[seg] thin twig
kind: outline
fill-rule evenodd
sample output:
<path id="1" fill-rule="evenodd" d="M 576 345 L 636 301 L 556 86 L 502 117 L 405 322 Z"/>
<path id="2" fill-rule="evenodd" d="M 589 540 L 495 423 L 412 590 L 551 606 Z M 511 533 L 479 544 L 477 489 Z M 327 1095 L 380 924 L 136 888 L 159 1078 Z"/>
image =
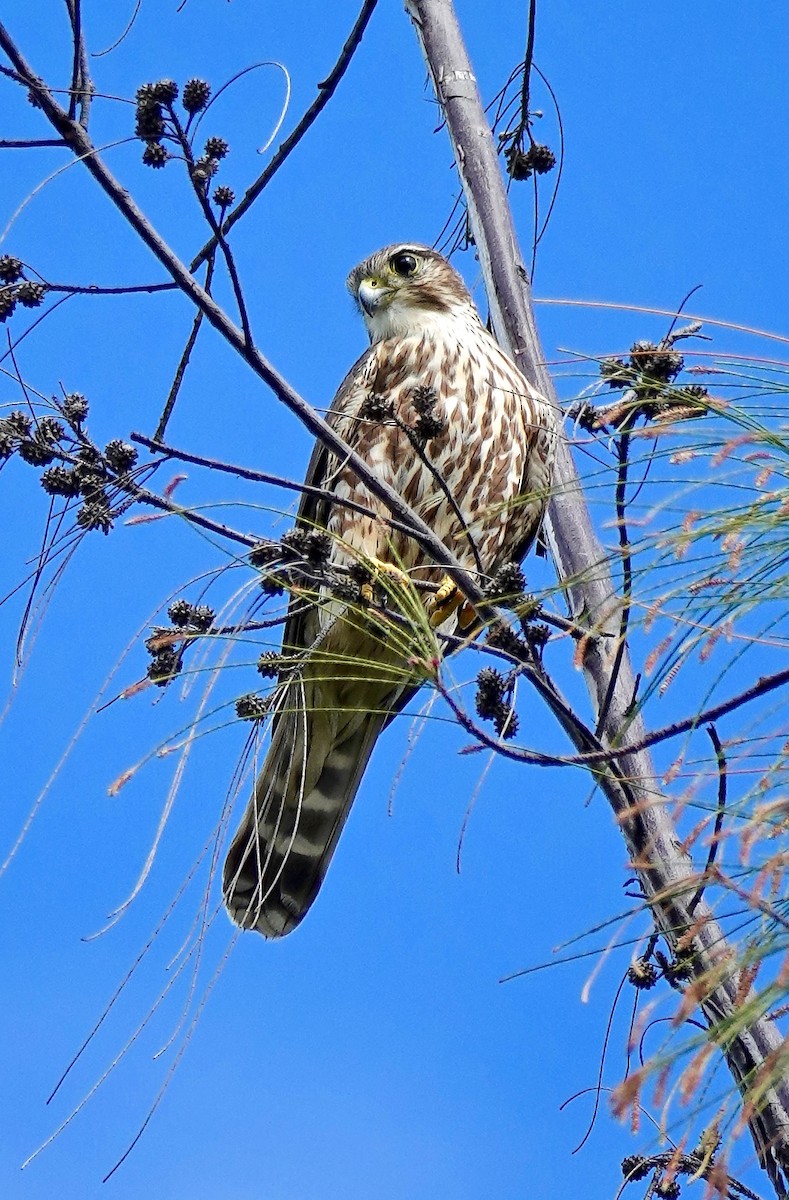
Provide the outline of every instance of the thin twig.
<path id="1" fill-rule="evenodd" d="M 206 517 L 201 514 L 184 508 L 138 485 L 128 488 L 129 495 L 135 501 L 185 519 L 188 523 L 204 529 L 250 549 L 259 543 L 259 539 L 251 535 L 243 534 L 221 523 Z"/>
<path id="2" fill-rule="evenodd" d="M 81 0 L 65 0 L 72 28 L 73 48 L 73 59 L 69 118 L 74 120 L 79 106 L 79 123 L 83 128 L 87 129 L 94 88 L 89 71 L 87 53 L 82 25 Z"/>
<path id="3" fill-rule="evenodd" d="M 602 1079 L 615 1016 L 621 994 L 628 981 L 628 973 L 625 972 L 618 986 L 612 1002 L 604 1036 L 601 1052 L 596 1083 L 591 1089 L 594 1095 L 593 1111 L 585 1133 L 581 1140 L 573 1149 L 571 1153 L 575 1155 L 582 1149 L 594 1130 L 600 1105 L 603 1088 Z M 570 1101 L 566 1101 L 559 1107 L 559 1111 L 563 1110 Z"/>
<path id="4" fill-rule="evenodd" d="M 241 466 L 179 449 L 136 432 L 129 434 L 132 441 L 166 457 L 225 473 L 253 482 L 263 483 L 314 497 L 376 519 L 407 536 L 413 536 L 413 530 L 410 525 L 390 517 L 385 517 L 371 508 L 349 498 L 343 500 L 330 490 L 292 480 L 275 474 Z"/>
<path id="5" fill-rule="evenodd" d="M 55 302 L 39 312 L 38 316 L 14 339 L 10 346 L 10 350 L 0 355 L 0 369 L 12 350 L 14 350 L 48 317 L 58 308 L 69 301 L 70 295 L 63 295 Z"/>
<path id="6" fill-rule="evenodd" d="M 0 150 L 5 149 L 25 149 L 51 147 L 68 148 L 68 144 L 65 140 L 57 138 L 51 139 L 0 139 Z"/>
<path id="7" fill-rule="evenodd" d="M 548 227 L 558 196 L 564 168 L 565 152 L 565 142 L 563 122 L 558 100 L 553 88 L 548 79 L 536 64 L 532 64 L 532 68 L 542 81 L 551 98 L 555 110 L 559 139 L 556 171 L 553 190 L 546 213 L 534 242 L 534 249 L 535 253 Z"/>
<path id="8" fill-rule="evenodd" d="M 154 437 L 156 442 L 160 442 L 166 432 L 166 428 L 173 411 L 182 382 L 204 318 L 204 312 L 198 309 L 194 317 L 192 327 L 177 368 L 165 405 L 158 423 Z M 208 259 L 205 282 L 205 290 L 210 296 L 212 286 L 215 263 L 215 253 L 212 252 Z"/>
<path id="9" fill-rule="evenodd" d="M 142 0 L 136 0 L 134 11 L 124 30 L 114 42 L 104 49 L 100 51 L 93 51 L 92 57 L 97 58 L 106 56 L 119 46 L 127 36 L 133 27 L 141 7 Z"/>
<path id="10" fill-rule="evenodd" d="M 95 284 L 81 285 L 54 283 L 45 280 L 48 291 L 57 292 L 63 292 L 76 295 L 99 296 L 135 294 L 140 293 L 149 294 L 166 291 L 174 291 L 178 285 L 172 281 L 147 284 L 111 286 L 93 285 Z"/>
<path id="11" fill-rule="evenodd" d="M 30 589 L 20 621 L 16 647 L 16 664 L 21 665 L 23 647 L 33 606 L 51 549 L 58 536 L 63 520 L 62 514 L 56 522 L 54 532 L 50 533 L 54 518 L 54 496 L 49 501 L 49 509 L 45 522 L 44 531 L 39 552 L 29 579 L 31 583 Z M 11 340 L 11 332 L 7 329 L 8 351 L 13 368 L 12 375 L 18 383 L 33 421 L 38 424 L 36 412 L 27 387 L 20 372 L 15 353 L 15 347 Z"/>
<path id="12" fill-rule="evenodd" d="M 533 143 L 530 126 L 531 124 L 529 112 L 530 102 L 530 87 L 536 29 L 536 0 L 530 0 L 529 7 L 527 37 L 521 94 L 520 137 L 524 131 Z"/>
<path id="13" fill-rule="evenodd" d="M 626 501 L 630 435 L 635 418 L 634 412 L 629 414 L 617 440 L 618 467 L 615 494 L 616 517 L 622 565 L 622 604 L 617 648 L 608 683 L 598 717 L 596 729 L 598 737 L 606 726 L 611 702 L 617 687 L 621 667 L 627 644 L 632 587 L 632 560 L 626 520 Z"/>
<path id="14" fill-rule="evenodd" d="M 246 213 L 305 135 L 332 97 L 339 83 L 346 72 L 353 56 L 360 43 L 378 0 L 364 0 L 361 10 L 334 66 L 327 77 L 318 84 L 318 95 L 291 133 L 280 146 L 267 166 L 250 186 L 240 201 L 222 222 L 222 233 L 226 235 L 236 222 Z M 217 242 L 215 236 L 200 250 L 189 267 L 193 271 L 203 263 Z"/>
<path id="15" fill-rule="evenodd" d="M 543 765 L 584 766 L 592 767 L 603 762 L 610 764 L 618 760 L 641 752 L 655 745 L 699 727 L 707 722 L 714 721 L 744 705 L 789 683 L 789 669 L 762 678 L 754 685 L 719 705 L 672 724 L 645 736 L 637 742 L 620 747 L 607 745 L 600 748 L 572 755 L 560 756 L 540 756 L 503 742 L 487 738 L 485 744 L 514 761 Z M 473 733 L 482 732 L 473 727 L 468 730 Z"/>
<path id="16" fill-rule="evenodd" d="M 427 468 L 435 481 L 445 496 L 463 532 L 473 556 L 477 570 L 483 579 L 485 575 L 478 549 L 460 508 L 446 481 L 427 455 L 424 443 L 419 438 L 412 428 L 395 415 L 395 424 L 406 436 L 422 462 Z"/>
<path id="17" fill-rule="evenodd" d="M 617 757 L 639 752 L 708 723 L 716 721 L 743 706 L 789 683 L 789 668 L 761 678 L 753 685 L 730 698 L 697 714 L 663 727 L 624 747 L 613 746 L 606 750 L 606 756 Z M 597 755 L 579 755 L 577 761 L 595 762 Z"/>
<path id="18" fill-rule="evenodd" d="M 711 837 L 706 866 L 702 873 L 700 886 L 688 904 L 688 910 L 692 915 L 703 897 L 706 882 L 717 855 L 720 835 L 724 818 L 727 794 L 726 756 L 716 730 L 713 724 L 709 724 L 706 728 L 715 749 L 718 771 L 718 787 L 717 810 L 714 829 Z"/>
<path id="19" fill-rule="evenodd" d="M 236 302 L 243 332 L 247 345 L 251 346 L 253 341 L 247 308 L 239 275 L 232 251 L 221 227 L 223 210 L 219 220 L 211 207 L 207 192 L 210 181 L 201 182 L 195 179 L 195 160 L 190 142 L 171 101 L 168 105 L 169 118 L 186 161 L 189 177 L 205 218 L 224 257 Z M 213 269 L 206 278 L 205 290 L 210 296 L 210 279 L 213 275 Z M 215 255 L 211 255 L 209 262 L 213 264 Z"/>

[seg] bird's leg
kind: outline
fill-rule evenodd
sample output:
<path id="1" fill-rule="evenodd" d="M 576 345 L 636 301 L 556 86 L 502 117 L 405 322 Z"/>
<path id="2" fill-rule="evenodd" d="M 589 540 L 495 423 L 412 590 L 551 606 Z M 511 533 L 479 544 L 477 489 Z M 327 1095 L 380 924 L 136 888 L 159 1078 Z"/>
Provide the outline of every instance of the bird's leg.
<path id="1" fill-rule="evenodd" d="M 475 608 L 465 600 L 455 582 L 448 576 L 444 576 L 435 594 L 426 601 L 426 606 L 431 626 L 435 628 L 441 625 L 449 616 L 458 610 L 458 626 L 461 631 L 468 632 L 478 618 Z"/>

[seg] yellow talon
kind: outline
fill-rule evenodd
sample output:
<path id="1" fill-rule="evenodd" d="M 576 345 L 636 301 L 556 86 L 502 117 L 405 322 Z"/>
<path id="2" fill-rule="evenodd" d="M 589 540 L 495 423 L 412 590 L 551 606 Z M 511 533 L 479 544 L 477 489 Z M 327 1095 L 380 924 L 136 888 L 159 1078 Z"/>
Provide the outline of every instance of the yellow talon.
<path id="1" fill-rule="evenodd" d="M 426 603 L 430 624 L 434 628 L 440 626 L 458 607 L 461 602 L 462 597 L 454 581 L 446 575 L 442 580 L 436 592 Z"/>
<path id="2" fill-rule="evenodd" d="M 464 599 L 458 587 L 450 577 L 445 576 L 441 582 L 435 594 L 429 598 L 426 604 L 430 625 L 434 628 L 438 627 L 457 610 L 458 616 L 458 629 L 465 633 L 470 631 L 478 619 L 476 611 L 470 603 Z"/>
<path id="3" fill-rule="evenodd" d="M 477 613 L 474 607 L 466 600 L 461 606 L 458 615 L 458 627 L 464 633 L 469 634 L 476 623 L 478 632 L 482 627 Z"/>
<path id="4" fill-rule="evenodd" d="M 379 560 L 375 558 L 367 560 L 374 568 L 379 573 L 390 577 L 391 582 L 404 587 L 410 586 L 410 580 L 408 575 L 398 567 L 391 563 Z"/>
<path id="5" fill-rule="evenodd" d="M 404 588 L 410 587 L 410 580 L 407 574 L 394 564 L 374 558 L 362 560 L 364 564 L 374 575 L 387 577 L 390 587 L 398 586 Z M 361 596 L 368 604 L 372 604 L 376 601 L 375 578 L 361 585 Z M 385 591 L 387 585 L 383 585 Z"/>

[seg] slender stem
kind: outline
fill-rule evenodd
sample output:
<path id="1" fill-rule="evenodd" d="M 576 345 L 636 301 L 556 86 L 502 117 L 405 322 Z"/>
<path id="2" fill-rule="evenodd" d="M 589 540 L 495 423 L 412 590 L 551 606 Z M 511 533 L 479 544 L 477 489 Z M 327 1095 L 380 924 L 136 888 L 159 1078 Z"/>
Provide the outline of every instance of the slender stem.
<path id="1" fill-rule="evenodd" d="M 253 339 L 246 304 L 240 279 L 233 254 L 210 203 L 207 193 L 209 181 L 202 183 L 194 178 L 195 163 L 192 147 L 172 103 L 168 107 L 169 117 L 185 158 L 191 182 L 205 218 L 223 255 L 235 297 L 239 315 L 246 342 L 251 346 Z M 209 271 L 206 278 L 205 291 L 210 294 L 210 280 L 213 274 L 214 254 L 209 257 Z"/>
<path id="2" fill-rule="evenodd" d="M 596 767 L 602 763 L 612 763 L 697 729 L 722 717 L 757 699 L 789 684 L 789 668 L 761 678 L 755 684 L 720 704 L 661 728 L 645 735 L 641 741 L 619 747 L 610 744 L 573 755 L 566 755 L 560 758 L 563 765 Z M 537 761 L 530 752 L 523 752 L 517 747 L 501 742 L 495 745 L 501 754 L 516 761 L 527 762 Z M 509 655 L 511 660 L 520 661 L 513 656 Z"/>
<path id="3" fill-rule="evenodd" d="M 462 530 L 474 558 L 476 567 L 481 579 L 485 577 L 479 552 L 458 503 L 446 481 L 429 458 L 424 445 L 409 426 L 399 418 L 395 416 L 395 424 L 405 434 L 413 448 L 445 496 Z"/>
<path id="4" fill-rule="evenodd" d="M 241 200 L 222 222 L 221 230 L 226 235 L 233 226 L 249 209 L 308 131 L 328 103 L 349 66 L 353 56 L 360 43 L 378 0 L 364 0 L 361 10 L 334 66 L 328 76 L 318 84 L 318 95 L 306 111 L 292 132 L 280 146 L 264 170 L 250 186 Z M 207 257 L 216 243 L 216 234 L 200 251 L 192 261 L 190 269 L 194 271 Z"/>
<path id="5" fill-rule="evenodd" d="M 629 458 L 630 435 L 635 418 L 635 413 L 630 413 L 617 441 L 618 468 L 615 495 L 616 516 L 622 562 L 622 598 L 620 623 L 617 649 L 596 726 L 598 736 L 605 727 L 612 698 L 616 689 L 622 662 L 627 646 L 627 636 L 630 618 L 632 583 L 632 562 L 627 525 L 627 482 Z"/>
<path id="6" fill-rule="evenodd" d="M 65 0 L 72 28 L 73 50 L 73 58 L 69 108 L 69 118 L 74 121 L 79 107 L 79 121 L 83 128 L 87 129 L 94 88 L 89 72 L 87 50 L 82 25 L 81 0 Z"/>
<path id="7" fill-rule="evenodd" d="M 716 721 L 748 703 L 789 684 L 789 670 L 784 670 L 762 677 L 753 685 L 726 700 L 703 711 L 646 734 L 636 742 L 630 742 L 627 746 L 619 748 L 612 746 L 606 751 L 608 755 L 617 757 L 641 751 L 712 722 Z M 593 762 L 595 757 L 587 757 L 586 761 Z"/>
<path id="8" fill-rule="evenodd" d="M 351 499 L 339 500 L 336 494 L 330 490 L 299 482 L 271 473 L 245 467 L 185 451 L 135 432 L 130 435 L 131 440 L 158 454 L 181 461 L 201 466 L 253 482 L 258 482 L 275 486 L 302 494 L 307 494 L 335 505 L 339 504 L 363 515 L 385 520 L 371 508 Z M 412 527 L 389 517 L 386 524 L 407 536 L 412 536 Z"/>
<path id="9" fill-rule="evenodd" d="M 48 147 L 56 147 L 67 148 L 68 144 L 65 140 L 58 138 L 51 139 L 0 139 L 0 150 L 5 149 L 24 149 Z"/>
<path id="10" fill-rule="evenodd" d="M 48 291 L 91 296 L 120 295 L 143 293 L 151 294 L 158 292 L 174 290 L 177 286 L 173 281 L 168 282 L 134 285 L 105 286 L 95 285 L 78 285 L 58 283 L 51 283 L 45 280 Z"/>
<path id="11" fill-rule="evenodd" d="M 24 86 L 33 92 L 43 113 L 68 142 L 74 152 L 140 238 L 167 271 L 178 287 L 205 315 L 209 322 L 255 373 L 325 446 L 350 468 L 367 489 L 383 503 L 397 520 L 408 527 L 410 534 L 430 558 L 450 576 L 467 599 L 476 607 L 491 608 L 476 580 L 467 572 L 431 529 L 416 515 L 395 490 L 378 477 L 370 467 L 298 393 L 254 345 L 248 344 L 243 332 L 205 290 L 156 230 L 136 203 L 103 162 L 85 131 L 78 123 L 71 122 L 44 82 L 29 65 L 4 25 L 0 22 L 0 47 L 7 55 Z"/>
<path id="12" fill-rule="evenodd" d="M 701 900 L 703 895 L 706 882 L 714 865 L 720 843 L 720 835 L 722 828 L 726 805 L 727 795 L 727 769 L 726 756 L 721 742 L 714 725 L 710 724 L 707 728 L 715 752 L 718 772 L 718 792 L 716 818 L 710 841 L 706 866 L 702 874 L 702 881 L 697 891 L 688 905 L 689 912 L 693 913 Z"/>
<path id="13" fill-rule="evenodd" d="M 163 438 L 175 405 L 179 391 L 197 339 L 198 334 L 204 318 L 203 310 L 197 310 L 193 320 L 192 328 L 183 351 L 163 410 L 154 436 L 157 442 Z M 209 258 L 206 272 L 205 287 L 207 293 L 211 295 L 211 290 L 215 265 L 215 255 L 213 252 Z"/>
<path id="14" fill-rule="evenodd" d="M 130 485 L 124 489 L 134 502 L 142 503 L 172 515 L 180 517 L 189 523 L 241 545 L 251 549 L 257 544 L 258 540 L 254 536 L 241 533 L 222 523 L 217 522 L 198 513 L 182 507 L 138 485 Z"/>
<path id="15" fill-rule="evenodd" d="M 530 127 L 531 123 L 529 112 L 530 106 L 530 90 L 531 72 L 533 63 L 534 45 L 536 30 L 536 0 L 530 0 L 529 7 L 526 51 L 525 51 L 521 98 L 520 129 L 519 140 L 525 130 L 531 142 L 533 140 Z"/>

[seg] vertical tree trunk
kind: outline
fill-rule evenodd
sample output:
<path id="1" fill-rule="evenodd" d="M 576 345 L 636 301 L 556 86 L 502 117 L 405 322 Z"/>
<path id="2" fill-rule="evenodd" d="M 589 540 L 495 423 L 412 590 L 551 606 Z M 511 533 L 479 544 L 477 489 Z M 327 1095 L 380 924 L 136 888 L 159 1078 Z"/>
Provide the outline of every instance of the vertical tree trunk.
<path id="1" fill-rule="evenodd" d="M 642 750 L 618 758 L 624 780 L 611 776 L 600 781 L 622 829 L 657 924 L 672 945 L 683 931 L 698 926 L 693 942 L 696 975 L 714 980 L 702 1004 L 704 1014 L 743 1095 L 764 1063 L 774 1064 L 775 1078 L 749 1122 L 759 1158 L 779 1196 L 784 1196 L 789 1175 L 789 1087 L 783 1067 L 784 1041 L 774 1024 L 764 1016 L 733 1035 L 722 1034 L 719 1025 L 735 1016 L 739 975 L 733 968 L 721 979 L 721 964 L 731 952 L 717 922 L 703 900 L 690 915 L 687 905 L 699 885 L 690 859 L 681 849 L 667 802 L 661 795 L 650 753 Z M 555 404 L 558 417 L 558 403 L 539 340 L 527 274 L 517 242 L 499 162 L 452 0 L 406 0 L 447 126 L 465 196 L 472 231 L 486 285 L 496 335 L 532 383 Z M 628 715 L 636 686 L 626 647 L 612 688 L 621 607 L 604 550 L 596 536 L 576 468 L 566 443 L 559 439 L 552 497 L 547 516 L 547 539 L 574 618 L 592 632 L 585 644 L 583 669 L 596 718 L 606 708 L 600 735 L 609 747 L 625 727 L 633 745 L 645 734 L 641 717 Z"/>

